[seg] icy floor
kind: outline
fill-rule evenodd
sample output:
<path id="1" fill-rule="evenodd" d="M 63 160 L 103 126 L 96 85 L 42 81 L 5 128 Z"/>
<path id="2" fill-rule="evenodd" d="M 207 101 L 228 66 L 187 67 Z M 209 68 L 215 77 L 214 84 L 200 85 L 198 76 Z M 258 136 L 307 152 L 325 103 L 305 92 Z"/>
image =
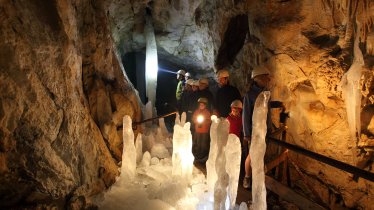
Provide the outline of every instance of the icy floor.
<path id="1" fill-rule="evenodd" d="M 181 210 L 202 209 L 213 209 L 213 197 L 212 193 L 208 193 L 207 189 L 206 180 L 204 174 L 194 167 L 193 172 L 193 178 L 190 185 L 183 180 L 179 179 L 172 176 L 172 162 L 170 157 L 159 160 L 153 157 L 150 166 L 142 166 L 137 168 L 137 174 L 135 178 L 132 182 L 128 182 L 120 178 L 104 196 L 105 200 L 99 205 L 99 209 L 111 209 L 142 210 L 149 209 L 160 210 L 177 209 Z"/>

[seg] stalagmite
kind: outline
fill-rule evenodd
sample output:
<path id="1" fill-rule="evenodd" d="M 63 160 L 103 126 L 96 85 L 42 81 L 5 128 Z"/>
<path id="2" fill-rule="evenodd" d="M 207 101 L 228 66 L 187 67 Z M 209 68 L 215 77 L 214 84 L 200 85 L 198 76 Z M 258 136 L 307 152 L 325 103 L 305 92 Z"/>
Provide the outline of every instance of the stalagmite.
<path id="1" fill-rule="evenodd" d="M 357 22 L 357 29 L 355 34 L 354 49 L 354 58 L 353 63 L 349 69 L 344 75 L 341 81 L 341 88 L 343 93 L 343 97 L 345 101 L 350 132 L 351 138 L 355 140 L 357 139 L 357 135 L 360 136 L 360 119 L 361 99 L 360 78 L 361 80 L 362 69 L 364 65 L 363 55 L 359 47 L 359 35 L 361 27 L 359 22 Z"/>
<path id="2" fill-rule="evenodd" d="M 207 179 L 208 189 L 213 192 L 214 186 L 214 185 L 217 179 L 217 175 L 215 167 L 215 161 L 217 157 L 218 148 L 217 145 L 217 127 L 219 122 L 220 122 L 218 118 L 214 115 L 211 118 L 212 122 L 210 132 L 211 141 L 210 144 L 210 148 L 209 157 L 206 163 L 207 173 Z"/>
<path id="3" fill-rule="evenodd" d="M 192 173 L 194 157 L 192 153 L 192 137 L 190 129 L 190 122 L 185 123 L 182 119 L 179 124 L 175 124 L 174 128 L 173 139 L 173 149 L 172 160 L 173 168 L 172 173 L 174 177 L 178 177 L 187 182 L 188 183 L 192 178 Z M 183 119 L 183 114 L 186 115 L 183 112 L 182 117 Z"/>
<path id="4" fill-rule="evenodd" d="M 241 144 L 239 139 L 236 135 L 232 134 L 229 134 L 227 144 L 225 148 L 226 162 L 226 170 L 229 176 L 228 197 L 229 195 L 230 205 L 230 209 L 233 209 L 235 205 L 236 201 L 238 186 L 240 170 L 241 154 Z"/>
<path id="5" fill-rule="evenodd" d="M 227 143 L 229 127 L 229 124 L 227 120 L 221 120 L 218 125 L 217 128 L 217 157 L 215 163 L 215 167 L 217 175 L 217 180 L 214 186 L 214 208 L 215 210 L 226 209 L 227 188 L 229 184 L 229 176 L 226 170 L 226 155 L 224 151 L 225 147 Z"/>
<path id="6" fill-rule="evenodd" d="M 122 159 L 121 176 L 124 180 L 128 180 L 128 181 L 132 180 L 135 176 L 136 170 L 136 150 L 134 142 L 134 134 L 132 128 L 132 121 L 130 117 L 131 116 L 126 115 L 123 119 L 123 154 Z"/>
<path id="7" fill-rule="evenodd" d="M 255 107 L 253 113 L 253 126 L 252 131 L 250 151 L 249 152 L 251 160 L 252 174 L 252 202 L 251 209 L 256 210 L 267 210 L 266 195 L 265 181 L 264 164 L 264 157 L 266 149 L 266 145 L 265 140 L 267 129 L 267 124 L 266 124 L 268 109 L 268 101 L 270 97 L 270 91 L 265 91 L 260 94 L 257 98 L 255 103 Z"/>
<path id="8" fill-rule="evenodd" d="M 136 151 L 136 161 L 137 165 L 140 164 L 141 161 L 143 156 L 143 147 L 142 138 L 142 134 L 139 133 L 136 139 L 135 145 Z"/>

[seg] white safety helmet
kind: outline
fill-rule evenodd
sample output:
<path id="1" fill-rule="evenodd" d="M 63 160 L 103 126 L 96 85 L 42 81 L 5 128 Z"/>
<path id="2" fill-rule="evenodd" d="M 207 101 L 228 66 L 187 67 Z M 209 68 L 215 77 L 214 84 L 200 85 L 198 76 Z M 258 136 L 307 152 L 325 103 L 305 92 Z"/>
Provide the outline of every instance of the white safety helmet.
<path id="1" fill-rule="evenodd" d="M 256 76 L 263 75 L 269 75 L 270 73 L 270 72 L 266 67 L 262 66 L 258 66 L 256 67 L 252 70 L 251 77 L 252 79 L 256 77 Z"/>
<path id="2" fill-rule="evenodd" d="M 231 103 L 231 107 L 234 108 L 238 108 L 242 109 L 243 105 L 242 107 L 242 102 L 239 100 L 235 100 Z"/>
<path id="3" fill-rule="evenodd" d="M 185 77 L 191 77 L 191 75 L 188 71 L 186 74 L 185 72 Z"/>
<path id="4" fill-rule="evenodd" d="M 220 70 L 219 70 L 216 75 L 217 76 L 217 80 L 218 79 L 225 77 L 229 77 L 229 71 L 224 69 Z"/>
<path id="5" fill-rule="evenodd" d="M 208 104 L 208 99 L 204 97 L 202 97 L 198 99 L 198 103 L 203 103 Z"/>
<path id="6" fill-rule="evenodd" d="M 177 73 L 178 74 L 185 76 L 186 72 L 185 71 L 181 69 L 182 70 L 178 70 Z"/>

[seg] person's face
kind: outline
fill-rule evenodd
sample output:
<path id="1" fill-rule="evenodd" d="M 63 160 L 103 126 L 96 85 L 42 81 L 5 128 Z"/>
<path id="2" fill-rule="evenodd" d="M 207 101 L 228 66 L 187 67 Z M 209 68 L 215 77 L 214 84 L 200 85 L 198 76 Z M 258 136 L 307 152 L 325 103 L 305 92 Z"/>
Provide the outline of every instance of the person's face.
<path id="1" fill-rule="evenodd" d="M 185 80 L 187 80 L 191 78 L 189 76 L 185 76 Z"/>
<path id="2" fill-rule="evenodd" d="M 183 80 L 184 77 L 180 74 L 177 74 L 177 80 Z"/>
<path id="3" fill-rule="evenodd" d="M 228 77 L 220 77 L 222 78 L 218 78 L 218 83 L 220 87 L 222 87 L 226 85 L 227 85 L 228 81 Z"/>
<path id="4" fill-rule="evenodd" d="M 192 86 L 188 84 L 185 85 L 185 90 L 187 91 L 191 91 L 192 90 Z"/>
<path id="5" fill-rule="evenodd" d="M 237 116 L 239 116 L 242 110 L 240 108 L 232 107 L 231 110 L 232 115 Z"/>
<path id="6" fill-rule="evenodd" d="M 199 83 L 199 90 L 203 90 L 207 88 L 209 86 L 207 84 L 203 83 Z"/>
<path id="7" fill-rule="evenodd" d="M 204 103 L 199 103 L 199 109 L 205 109 L 206 108 L 206 104 Z"/>
<path id="8" fill-rule="evenodd" d="M 259 86 L 263 88 L 269 88 L 270 86 L 271 78 L 270 76 L 266 74 L 267 75 L 259 75 L 254 78 L 254 80 L 257 84 Z"/>

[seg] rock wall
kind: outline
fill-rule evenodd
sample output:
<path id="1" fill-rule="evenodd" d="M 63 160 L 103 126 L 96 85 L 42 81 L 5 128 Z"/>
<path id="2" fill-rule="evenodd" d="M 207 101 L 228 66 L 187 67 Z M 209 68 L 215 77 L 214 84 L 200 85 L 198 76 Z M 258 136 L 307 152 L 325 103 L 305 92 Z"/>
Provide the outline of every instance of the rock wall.
<path id="1" fill-rule="evenodd" d="M 99 193 L 110 186 L 118 174 L 118 162 L 122 145 L 120 131 L 123 115 L 128 114 L 135 120 L 140 120 L 141 114 L 137 94 L 126 78 L 122 65 L 117 56 L 112 40 L 106 11 L 109 6 L 98 1 L 83 0 L 79 1 L 62 0 L 42 1 L 15 1 L 1 0 L 0 7 L 0 157 L 0 209 L 15 206 L 33 208 L 37 206 L 80 209 L 89 206 L 87 197 Z"/>

